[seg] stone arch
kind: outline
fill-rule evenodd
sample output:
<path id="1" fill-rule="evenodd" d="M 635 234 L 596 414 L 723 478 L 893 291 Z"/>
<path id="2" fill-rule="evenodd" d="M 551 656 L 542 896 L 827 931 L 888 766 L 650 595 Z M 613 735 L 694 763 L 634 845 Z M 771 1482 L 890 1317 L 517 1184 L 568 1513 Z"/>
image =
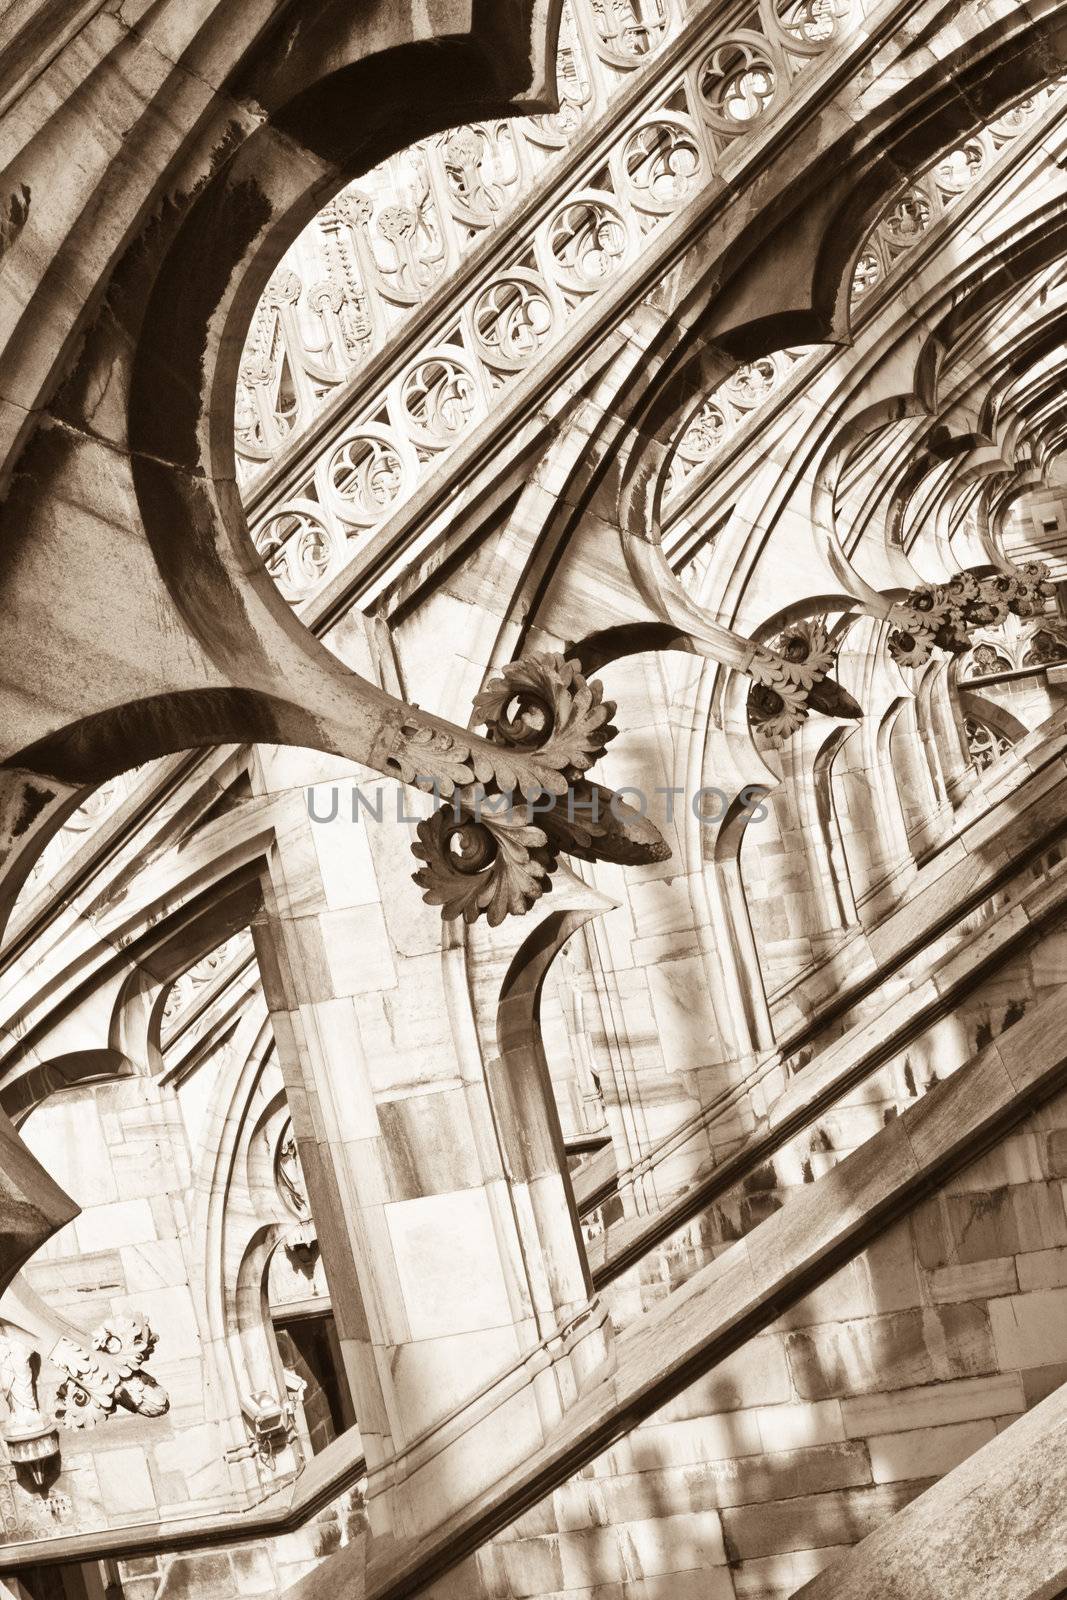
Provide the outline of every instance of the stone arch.
<path id="1" fill-rule="evenodd" d="M 342 751 L 402 778 L 409 769 L 394 756 L 419 714 L 343 666 L 316 642 L 277 595 L 251 542 L 232 479 L 233 406 L 237 360 L 256 297 L 285 246 L 325 199 L 394 146 L 400 106 L 410 113 L 408 136 L 472 117 L 552 107 L 551 70 L 562 0 L 521 0 L 515 7 L 474 0 L 462 27 L 441 37 L 384 4 L 355 16 L 341 4 L 291 13 L 220 40 L 217 17 L 204 24 L 196 46 L 215 49 L 225 91 L 213 96 L 181 154 L 147 156 L 136 178 L 147 189 L 120 242 L 58 242 L 78 259 L 71 281 L 90 285 L 63 346 L 26 378 L 36 386 L 4 465 L 11 488 L 0 515 L 6 533 L 34 549 L 36 570 L 25 578 L 52 589 L 54 605 L 106 634 L 107 597 L 120 596 L 139 671 L 118 650 L 97 649 L 94 671 L 72 676 L 44 637 L 31 652 L 42 684 L 38 712 L 13 715 L 3 756 L 2 851 L 16 877 L 81 797 L 82 787 L 164 752 L 251 738 Z M 31 479 L 72 506 L 62 569 L 50 557 L 47 501 Z M 123 574 L 109 565 L 111 545 L 88 531 L 111 518 L 125 529 Z M 176 90 L 169 80 L 154 86 L 156 116 Z M 110 395 L 106 419 L 95 400 L 104 373 Z M 22 611 L 12 594 L 9 609 L 17 632 Z M 85 209 L 106 213 L 100 190 Z M 93 320 L 106 293 L 109 313 Z"/>

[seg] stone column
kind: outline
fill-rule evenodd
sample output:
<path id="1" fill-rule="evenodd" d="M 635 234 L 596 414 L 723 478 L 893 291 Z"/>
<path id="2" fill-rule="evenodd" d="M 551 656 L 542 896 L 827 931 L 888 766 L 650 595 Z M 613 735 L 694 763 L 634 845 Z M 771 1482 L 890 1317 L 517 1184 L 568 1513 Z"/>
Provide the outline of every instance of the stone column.
<path id="1" fill-rule="evenodd" d="M 929 669 L 923 683 L 924 694 L 921 701 L 927 713 L 919 722 L 931 768 L 936 767 L 940 773 L 943 790 L 950 805 L 957 807 L 976 784 L 977 774 L 970 757 L 964 730 L 964 719 L 958 705 L 955 686 L 958 669 L 957 662 L 942 661 L 936 668 Z"/>
<path id="2" fill-rule="evenodd" d="M 890 750 L 893 773 L 912 855 L 919 861 L 935 847 L 943 831 L 944 819 L 940 811 L 940 798 L 935 787 L 935 780 L 925 756 L 919 726 L 919 711 L 915 699 L 904 702 L 895 720 L 890 740 Z"/>
<path id="3" fill-rule="evenodd" d="M 585 1271 L 564 1184 L 547 1182 L 545 1140 L 538 1141 L 536 1203 L 512 1178 L 474 1017 L 463 954 L 412 881 L 410 814 L 427 809 L 426 798 L 358 769 L 306 753 L 270 748 L 256 752 L 253 786 L 274 799 L 276 833 L 265 875 L 265 904 L 254 933 L 311 1207 L 316 1223 L 370 1474 L 369 1510 L 375 1531 L 418 1535 L 467 1501 L 533 1450 L 608 1351 L 606 1326 L 589 1304 Z M 552 1231 L 553 1272 L 544 1275 L 545 1211 L 555 1205 L 559 1226 Z M 545 1093 L 545 1084 L 524 1080 L 515 1084 L 518 1106 Z M 515 1063 L 509 1039 L 502 1052 Z"/>
<path id="4" fill-rule="evenodd" d="M 851 734 L 854 725 L 812 715 L 797 729 L 778 752 L 767 752 L 768 763 L 780 767 L 781 783 L 764 801 L 768 814 L 763 824 L 753 827 L 741 859 L 754 920 L 760 937 L 760 953 L 772 996 L 777 998 L 775 1017 L 782 1026 L 784 998 L 798 981 L 826 968 L 829 986 L 840 980 L 833 955 L 859 922 L 839 825 L 830 794 L 830 769 L 840 744 Z"/>
<path id="5" fill-rule="evenodd" d="M 774 1045 L 738 864 L 738 838 L 723 832 L 734 798 L 745 782 L 728 742 L 714 727 L 711 700 L 718 669 L 691 655 L 652 652 L 612 663 L 600 672 L 610 695 L 626 707 L 625 724 L 603 763 L 604 777 L 639 791 L 673 851 L 671 859 L 655 866 L 619 869 L 596 865 L 595 883 L 621 901 L 618 910 L 592 924 L 591 933 L 603 971 L 602 1012 L 615 1078 L 604 1093 L 623 1181 L 620 1193 L 627 1211 L 656 1211 L 717 1153 L 742 1138 L 751 1121 L 743 1086 L 756 1058 Z"/>
<path id="6" fill-rule="evenodd" d="M 837 752 L 831 768 L 832 797 L 842 836 L 858 911 L 866 925 L 886 912 L 895 902 L 902 871 L 915 871 L 889 757 L 889 743 L 895 710 L 890 710 L 883 719 L 868 716 L 847 736 Z"/>

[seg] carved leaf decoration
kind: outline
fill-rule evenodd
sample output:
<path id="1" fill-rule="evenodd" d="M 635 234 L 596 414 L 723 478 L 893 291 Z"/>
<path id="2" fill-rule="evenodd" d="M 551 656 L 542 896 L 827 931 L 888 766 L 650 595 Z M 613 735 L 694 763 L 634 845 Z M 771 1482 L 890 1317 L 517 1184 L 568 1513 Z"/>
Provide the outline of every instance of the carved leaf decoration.
<path id="1" fill-rule="evenodd" d="M 473 715 L 487 728 L 486 741 L 471 742 L 470 763 L 479 787 L 461 789 L 453 806 L 439 809 L 418 825 L 413 852 L 423 864 L 413 876 L 428 904 L 439 905 L 446 921 L 460 917 L 471 923 L 482 914 L 495 927 L 508 915 L 523 915 L 550 887 L 561 850 L 586 857 L 638 864 L 667 859 L 671 851 L 655 826 L 604 789 L 582 777 L 616 735 L 614 703 L 605 699 L 601 683 L 585 679 L 577 662 L 549 652 L 508 664 L 476 696 Z"/>
<path id="2" fill-rule="evenodd" d="M 429 792 L 450 796 L 456 788 L 469 784 L 475 775 L 471 762 L 469 745 L 459 742 L 445 730 L 428 725 L 405 723 L 400 728 L 398 745 L 386 763 L 395 776 L 404 782 Z"/>
<path id="3" fill-rule="evenodd" d="M 94 1426 L 114 1413 L 120 1402 L 149 1416 L 161 1415 L 170 1405 L 165 1389 L 140 1369 L 155 1347 L 156 1337 L 144 1317 L 134 1313 L 103 1324 L 91 1333 L 88 1349 L 64 1337 L 51 1350 L 49 1360 L 67 1374 L 56 1393 L 56 1417 L 65 1427 L 81 1429 Z"/>
<path id="4" fill-rule="evenodd" d="M 798 709 L 805 704 L 807 692 L 831 671 L 833 664 L 833 654 L 826 631 L 819 623 L 801 624 L 784 636 L 783 648 L 788 654 L 759 649 L 748 671 L 754 682 L 779 694 L 790 707 Z"/>
<path id="5" fill-rule="evenodd" d="M 971 620 L 978 626 L 989 628 L 1000 626 L 1010 613 L 1009 601 L 1005 596 L 988 590 L 973 609 Z"/>
<path id="6" fill-rule="evenodd" d="M 56 1392 L 55 1416 L 62 1426 L 72 1429 L 82 1429 L 94 1427 L 111 1415 L 115 1409 L 113 1398 L 104 1392 L 89 1389 L 72 1380 L 63 1380 Z"/>
<path id="7" fill-rule="evenodd" d="M 412 846 L 414 855 L 426 864 L 413 874 L 427 904 L 441 906 L 446 921 L 461 917 L 471 924 L 483 913 L 491 926 L 498 926 L 508 914 L 522 915 L 552 886 L 548 875 L 556 869 L 557 855 L 541 828 L 526 822 L 523 808 L 476 816 L 473 811 L 460 811 L 458 817 L 453 807 L 440 807 L 417 825 L 418 842 Z"/>
<path id="8" fill-rule="evenodd" d="M 924 665 L 930 658 L 934 643 L 934 633 L 917 629 L 913 634 L 902 630 L 895 630 L 889 634 L 887 643 L 889 652 L 893 660 L 901 667 L 918 667 Z"/>
<path id="9" fill-rule="evenodd" d="M 946 587 L 951 601 L 955 606 L 962 607 L 978 600 L 982 594 L 982 586 L 972 573 L 963 572 L 953 577 Z"/>
<path id="10" fill-rule="evenodd" d="M 90 1337 L 93 1348 L 105 1352 L 133 1372 L 148 1358 L 156 1347 L 157 1339 L 145 1317 L 138 1312 L 130 1316 L 120 1316 L 94 1330 Z"/>
<path id="11" fill-rule="evenodd" d="M 998 626 L 1010 612 L 1023 619 L 1043 614 L 1046 600 L 1056 593 L 1048 578 L 1048 569 L 1044 562 L 1031 562 L 1014 572 L 996 574 L 980 578 L 966 571 L 955 575 L 944 585 L 923 585 L 910 592 L 904 602 L 893 609 L 895 625 L 888 638 L 889 653 L 899 665 L 917 667 L 929 660 L 933 646 L 960 655 L 972 647 L 972 633 L 976 628 Z"/>
<path id="12" fill-rule="evenodd" d="M 812 691 L 825 681 L 834 664 L 834 654 L 827 631 L 821 622 L 815 620 L 794 624 L 765 648 L 758 648 L 748 670 L 752 683 L 748 701 L 749 722 L 758 730 L 760 744 L 778 749 L 799 728 L 809 713 Z"/>
<path id="13" fill-rule="evenodd" d="M 780 710 L 765 717 L 758 725 L 760 740 L 771 748 L 778 749 L 796 732 L 808 715 L 807 707 L 802 704 L 788 705 L 783 700 Z"/>
<path id="14" fill-rule="evenodd" d="M 488 741 L 511 751 L 516 770 L 506 778 L 496 773 L 501 787 L 530 795 L 540 791 L 563 795 L 568 781 L 578 778 L 594 765 L 618 730 L 611 722 L 617 706 L 604 698 L 602 685 L 596 680 L 586 680 L 575 661 L 565 659 L 562 655 L 545 653 L 507 664 L 474 699 L 474 717 L 486 726 Z"/>

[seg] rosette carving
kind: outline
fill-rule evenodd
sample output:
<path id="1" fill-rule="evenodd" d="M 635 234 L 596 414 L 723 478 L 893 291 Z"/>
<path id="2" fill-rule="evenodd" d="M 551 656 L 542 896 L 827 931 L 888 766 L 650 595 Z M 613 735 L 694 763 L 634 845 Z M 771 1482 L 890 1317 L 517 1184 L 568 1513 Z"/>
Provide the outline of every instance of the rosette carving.
<path id="1" fill-rule="evenodd" d="M 761 742 L 778 749 L 800 726 L 807 716 L 812 703 L 812 691 L 826 679 L 833 666 L 834 658 L 826 628 L 819 622 L 805 622 L 790 628 L 777 642 L 777 651 L 758 649 L 749 670 L 753 682 L 748 701 L 749 720 L 758 728 Z M 850 716 L 856 713 L 848 705 L 839 708 Z"/>
<path id="2" fill-rule="evenodd" d="M 428 904 L 441 906 L 444 920 L 463 919 L 471 924 L 483 913 L 491 926 L 498 926 L 507 915 L 523 915 L 551 885 L 547 876 L 557 868 L 558 850 L 550 847 L 545 830 L 526 821 L 524 810 L 513 810 L 506 795 L 507 809 L 500 812 L 484 812 L 480 799 L 472 800 L 473 810 L 440 807 L 417 825 L 418 842 L 411 847 L 416 857 L 426 863 L 413 876 Z"/>
<path id="3" fill-rule="evenodd" d="M 573 782 L 594 765 L 619 730 L 611 723 L 617 705 L 604 699 L 601 683 L 584 679 L 576 663 L 557 654 L 535 655 L 505 666 L 474 699 L 474 717 L 486 726 L 489 741 L 524 754 L 544 787 L 554 794 L 562 791 L 551 781 L 553 773 Z M 520 783 L 500 779 L 504 789 L 521 787 Z"/>
<path id="4" fill-rule="evenodd" d="M 477 783 L 489 794 L 514 793 L 533 800 L 544 794 L 564 795 L 569 784 L 595 763 L 618 730 L 610 723 L 616 707 L 604 698 L 600 683 L 586 681 L 575 662 L 547 653 L 507 665 L 474 699 L 475 718 L 487 726 L 485 740 L 460 739 L 443 727 L 414 722 L 402 724 L 396 747 L 388 763 L 396 777 L 441 797 Z"/>
<path id="5" fill-rule="evenodd" d="M 918 667 L 927 663 L 935 647 L 960 656 L 971 648 L 973 630 L 998 625 L 1010 612 L 1023 619 L 1040 615 L 1055 589 L 1048 581 L 1048 568 L 1043 562 L 1032 562 L 1012 573 L 997 573 L 980 579 L 969 573 L 960 573 L 943 585 L 926 585 L 915 588 L 893 612 L 894 625 L 887 640 L 890 655 L 899 666 Z"/>
<path id="6" fill-rule="evenodd" d="M 508 915 L 523 915 L 548 889 L 561 852 L 633 865 L 666 859 L 671 852 L 654 825 L 608 790 L 584 777 L 616 735 L 614 703 L 605 699 L 600 682 L 586 680 L 576 662 L 557 654 L 542 654 L 508 664 L 474 699 L 474 716 L 486 726 L 486 742 L 472 745 L 469 761 L 477 783 L 455 787 L 453 802 L 419 823 L 413 852 L 422 865 L 413 876 L 428 904 L 441 906 L 443 919 L 474 921 L 482 914 L 495 927 Z"/>

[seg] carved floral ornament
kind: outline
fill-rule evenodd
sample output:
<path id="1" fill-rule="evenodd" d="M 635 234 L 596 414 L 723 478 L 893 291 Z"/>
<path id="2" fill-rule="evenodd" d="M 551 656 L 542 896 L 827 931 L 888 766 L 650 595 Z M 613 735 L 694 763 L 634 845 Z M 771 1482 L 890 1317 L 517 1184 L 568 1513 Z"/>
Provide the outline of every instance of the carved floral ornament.
<path id="1" fill-rule="evenodd" d="M 70 1429 L 87 1429 L 125 1409 L 147 1417 L 161 1417 L 170 1407 L 166 1390 L 143 1368 L 156 1346 L 156 1337 L 144 1316 L 136 1314 L 113 1318 L 93 1331 L 84 1345 L 63 1334 L 47 1349 L 47 1361 L 65 1375 L 56 1392 L 54 1415 L 46 1418 L 39 1408 L 35 1367 L 38 1355 L 33 1346 L 6 1324 L 0 1332 L 0 1387 L 8 1406 L 8 1415 L 0 1431 L 13 1464 L 28 1470 L 35 1484 L 43 1484 L 46 1465 L 60 1455 L 56 1423 Z"/>
<path id="2" fill-rule="evenodd" d="M 830 676 L 835 656 L 825 624 L 815 620 L 796 624 L 772 641 L 773 650 L 759 650 L 749 669 L 753 684 L 748 697 L 748 714 L 759 743 L 777 750 L 799 728 L 812 709 L 831 716 L 855 719 L 863 715 L 860 705 Z"/>
<path id="3" fill-rule="evenodd" d="M 458 787 L 449 806 L 440 806 L 418 826 L 413 852 L 423 864 L 413 876 L 428 904 L 441 906 L 443 919 L 473 922 L 482 914 L 495 927 L 508 915 L 522 915 L 548 890 L 561 853 L 636 865 L 668 859 L 670 849 L 654 825 L 603 787 L 584 777 L 618 732 L 612 722 L 616 704 L 604 699 L 601 683 L 586 680 L 575 661 L 547 653 L 507 665 L 476 697 L 473 712 L 502 756 L 490 781 Z"/>
<path id="4" fill-rule="evenodd" d="M 888 645 L 889 653 L 899 666 L 917 667 L 926 664 L 935 647 L 960 656 L 972 648 L 974 630 L 999 626 L 1009 614 L 1022 618 L 1040 616 L 1055 591 L 1048 579 L 1049 569 L 1043 562 L 1031 562 L 1015 573 L 1002 572 L 979 579 L 970 573 L 961 573 L 943 585 L 925 585 L 911 591 L 903 603 L 893 608 Z"/>
<path id="5" fill-rule="evenodd" d="M 501 755 L 489 773 L 477 769 L 473 785 L 461 777 L 441 788 L 405 761 L 404 780 L 452 797 L 418 824 L 413 853 L 422 864 L 413 877 L 428 904 L 440 906 L 444 920 L 485 918 L 492 927 L 508 916 L 525 914 L 549 889 L 561 854 L 633 866 L 668 860 L 671 851 L 654 823 L 612 791 L 585 776 L 616 736 L 615 703 L 605 699 L 600 682 L 584 678 L 576 661 L 545 653 L 508 664 L 475 698 L 474 714 Z M 748 670 L 753 680 L 749 712 L 767 744 L 780 745 L 813 708 L 834 716 L 859 717 L 860 707 L 840 686 L 826 678 L 834 663 L 826 630 L 820 623 L 799 624 L 780 637 L 780 653 L 757 646 Z M 436 734 L 423 744 L 430 773 L 434 759 L 446 767 L 463 755 L 457 746 L 446 751 Z"/>

